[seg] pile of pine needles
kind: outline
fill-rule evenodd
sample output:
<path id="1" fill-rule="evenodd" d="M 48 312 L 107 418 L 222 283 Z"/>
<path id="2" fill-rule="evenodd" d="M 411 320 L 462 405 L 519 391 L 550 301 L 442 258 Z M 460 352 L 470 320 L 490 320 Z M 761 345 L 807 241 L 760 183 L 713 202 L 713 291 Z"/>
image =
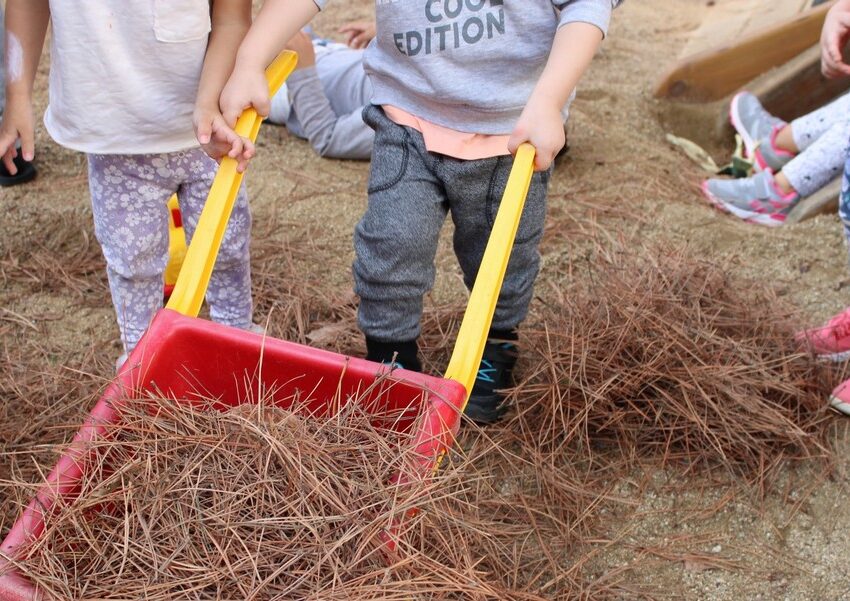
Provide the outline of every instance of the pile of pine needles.
<path id="1" fill-rule="evenodd" d="M 521 381 L 509 399 L 518 412 L 510 428 L 530 444 L 556 455 L 577 445 L 592 454 L 594 448 L 613 447 L 621 457 L 651 457 L 690 468 L 721 466 L 754 482 L 785 460 L 829 456 L 824 440 L 831 414 L 825 402 L 838 374 L 800 350 L 793 337 L 800 317 L 769 288 L 737 280 L 715 263 L 698 260 L 678 249 L 602 249 L 587 267 L 588 271 L 569 291 L 553 286 L 540 292 L 543 302 L 532 325 L 524 331 L 526 359 Z"/>
<path id="2" fill-rule="evenodd" d="M 46 593 L 56 598 L 237 599 L 297 598 L 302 599 L 394 598 L 392 592 L 485 591 L 498 594 L 475 570 L 459 572 L 456 563 L 443 563 L 454 555 L 451 518 L 443 518 L 446 491 L 460 491 L 454 469 L 421 481 L 402 483 L 394 476 L 412 460 L 409 435 L 374 426 L 369 416 L 352 403 L 334 417 L 322 418 L 264 405 L 246 405 L 224 412 L 168 400 L 131 401 L 121 411 L 120 419 L 94 444 L 92 463 L 86 471 L 79 498 L 64 505 L 48 519 L 45 533 L 22 560 L 26 575 Z M 387 551 L 386 536 L 398 537 L 397 557 Z M 434 520 L 449 528 L 434 530 Z"/>
<path id="3" fill-rule="evenodd" d="M 737 280 L 724 268 L 679 250 L 630 248 L 598 244 L 589 260 L 574 260 L 557 284 L 539 288 L 533 312 L 521 333 L 517 386 L 508 393 L 509 414 L 502 424 L 482 430 L 466 425 L 445 470 L 402 490 L 391 477 L 410 457 L 408 439 L 373 426 L 366 415 L 352 409 L 330 420 L 308 419 L 260 405 L 251 410 L 217 413 L 154 399 L 123 414 L 120 432 L 97 443 L 99 461 L 86 480 L 81 498 L 50 518 L 46 534 L 17 566 L 43 589 L 64 598 L 88 598 L 523 599 L 636 598 L 643 593 L 627 588 L 626 567 L 612 568 L 599 558 L 614 541 L 600 521 L 601 509 L 634 507 L 636 499 L 619 498 L 617 483 L 648 465 L 691 474 L 714 469 L 761 484 L 789 461 L 817 458 L 829 468 L 827 392 L 839 376 L 799 351 L 792 338 L 799 319 L 769 288 Z M 299 279 L 292 277 L 287 289 L 290 300 L 273 305 L 261 294 L 260 306 L 270 308 L 270 328 L 311 344 L 358 354 L 354 306 L 333 293 L 319 294 L 319 281 L 303 283 L 310 300 L 299 300 Z M 457 307 L 425 312 L 423 350 L 426 367 L 435 372 L 445 365 L 462 311 Z M 386 555 L 382 536 L 414 507 L 419 513 L 405 520 L 397 553 Z M 270 269 L 262 290 L 269 295 L 277 283 Z"/>

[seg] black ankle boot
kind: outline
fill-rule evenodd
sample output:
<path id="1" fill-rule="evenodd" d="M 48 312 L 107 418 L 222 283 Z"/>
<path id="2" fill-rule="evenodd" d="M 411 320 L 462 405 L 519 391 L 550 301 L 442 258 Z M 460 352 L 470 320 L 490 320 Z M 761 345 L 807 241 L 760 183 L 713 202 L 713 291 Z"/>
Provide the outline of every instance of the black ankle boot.
<path id="1" fill-rule="evenodd" d="M 479 424 L 490 424 L 500 420 L 506 410 L 503 406 L 504 395 L 497 391 L 513 386 L 513 372 L 518 356 L 518 351 L 515 332 L 499 332 L 500 336 L 496 336 L 496 332 L 491 331 L 491 336 L 487 340 L 477 376 L 464 413 L 473 421 Z"/>
<path id="2" fill-rule="evenodd" d="M 366 359 L 372 361 L 389 365 L 393 365 L 398 368 L 421 372 L 422 368 L 421 364 L 418 358 L 418 344 L 416 339 L 410 341 L 396 342 L 385 342 L 366 337 L 367 354 Z"/>

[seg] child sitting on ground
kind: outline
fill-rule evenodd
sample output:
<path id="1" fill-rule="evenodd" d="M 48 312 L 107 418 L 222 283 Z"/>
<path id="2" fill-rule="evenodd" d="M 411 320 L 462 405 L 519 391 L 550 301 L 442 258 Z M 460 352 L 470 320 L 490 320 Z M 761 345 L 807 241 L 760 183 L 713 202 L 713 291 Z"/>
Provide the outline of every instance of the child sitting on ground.
<path id="1" fill-rule="evenodd" d="M 48 131 L 59 144 L 86 153 L 95 230 L 106 260 L 108 279 L 125 353 L 117 362 L 119 366 L 136 345 L 162 302 L 163 274 L 168 258 L 168 198 L 177 192 L 188 237 L 192 235 L 218 166 L 197 144 L 192 118 L 209 153 L 218 156 L 227 151 L 237 155 L 239 138 L 225 126 L 218 105 L 219 94 L 234 63 L 236 51 L 251 22 L 251 0 L 167 0 L 103 0 L 83 3 L 48 0 L 7 0 L 6 34 L 19 42 L 23 56 L 21 76 L 7 78 L 7 105 L 0 131 L 0 152 L 8 163 L 20 138 L 24 159 L 34 156 L 32 87 L 48 24 L 52 22 L 50 85 L 50 101 L 44 120 Z M 250 217 L 244 187 L 239 193 L 211 279 L 207 298 L 213 320 L 243 329 L 252 327 L 249 252 Z"/>
<path id="2" fill-rule="evenodd" d="M 472 287 L 512 163 L 510 156 L 523 142 L 530 142 L 537 150 L 534 175 L 478 375 L 467 406 L 467 415 L 483 424 L 499 419 L 504 410 L 499 390 L 510 386 L 517 355 L 517 328 L 527 313 L 540 263 L 538 247 L 543 232 L 546 193 L 552 160 L 565 142 L 563 125 L 571 95 L 602 40 L 617 0 L 460 0 L 449 2 L 406 0 L 377 0 L 377 36 L 366 52 L 365 65 L 375 92 L 363 116 L 376 131 L 366 212 L 355 230 L 354 289 L 360 297 L 358 323 L 366 338 L 367 359 L 419 370 L 418 343 L 423 296 L 434 285 L 434 262 L 440 230 L 449 211 L 455 224 L 454 248 L 468 287 Z M 221 96 L 221 110 L 230 124 L 243 109 L 252 105 L 262 114 L 268 114 L 268 95 L 262 71 L 284 44 L 322 8 L 327 0 L 267 0 L 240 48 L 237 65 Z"/>
<path id="3" fill-rule="evenodd" d="M 285 46 L 299 54 L 297 68 L 272 99 L 268 121 L 286 126 L 290 133 L 301 138 L 306 138 L 319 156 L 328 158 L 366 160 L 370 157 L 375 133 L 363 120 L 362 114 L 371 97 L 372 88 L 363 66 L 363 51 L 300 31 Z M 357 24 L 350 24 L 340 30 L 358 32 L 351 40 L 359 46 L 374 37 L 374 28 L 360 29 Z"/>
<path id="4" fill-rule="evenodd" d="M 783 224 L 787 215 L 800 199 L 813 194 L 839 176 L 850 146 L 850 93 L 817 110 L 788 123 L 768 113 L 755 96 L 743 91 L 733 98 L 730 109 L 730 120 L 744 142 L 746 156 L 752 160 L 757 173 L 751 177 L 736 179 L 710 179 L 703 182 L 702 189 L 709 201 L 722 210 L 753 223 L 769 226 L 778 226 Z"/>

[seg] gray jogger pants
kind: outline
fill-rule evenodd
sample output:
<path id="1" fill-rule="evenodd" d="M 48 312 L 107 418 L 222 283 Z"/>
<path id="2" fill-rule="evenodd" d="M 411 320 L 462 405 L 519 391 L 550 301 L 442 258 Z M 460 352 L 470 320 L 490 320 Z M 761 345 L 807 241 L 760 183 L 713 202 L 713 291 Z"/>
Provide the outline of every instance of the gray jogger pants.
<path id="1" fill-rule="evenodd" d="M 366 336 L 381 341 L 409 341 L 419 337 L 423 297 L 433 287 L 435 276 L 435 258 L 440 231 L 449 211 L 455 226 L 454 249 L 469 289 L 473 284 L 512 165 L 512 158 L 507 156 L 471 161 L 457 159 L 427 151 L 421 134 L 413 129 L 401 126 L 388 119 L 381 108 L 369 105 L 364 111 L 364 119 L 376 132 L 371 168 L 367 211 L 355 228 L 354 241 L 356 256 L 353 267 L 355 291 L 360 297 L 358 317 L 359 326 Z M 493 329 L 507 330 L 516 327 L 527 315 L 540 262 L 538 248 L 544 225 L 546 193 L 550 172 L 534 174 L 492 324 Z"/>

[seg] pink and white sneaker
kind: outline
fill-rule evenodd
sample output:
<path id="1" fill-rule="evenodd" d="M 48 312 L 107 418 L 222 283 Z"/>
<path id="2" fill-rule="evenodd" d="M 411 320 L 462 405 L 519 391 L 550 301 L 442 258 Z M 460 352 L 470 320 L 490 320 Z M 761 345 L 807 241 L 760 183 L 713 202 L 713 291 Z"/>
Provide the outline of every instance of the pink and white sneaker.
<path id="1" fill-rule="evenodd" d="M 776 146 L 776 138 L 780 131 L 786 126 L 786 122 L 772 115 L 764 109 L 757 97 L 748 92 L 740 92 L 731 100 L 729 114 L 730 122 L 741 137 L 744 143 L 747 158 L 752 160 L 755 171 L 762 171 L 768 169 L 777 172 L 796 155 Z"/>
<path id="2" fill-rule="evenodd" d="M 850 380 L 847 380 L 834 389 L 830 397 L 830 406 L 842 413 L 846 415 L 850 415 Z"/>
<path id="3" fill-rule="evenodd" d="M 843 361 L 850 358 L 850 309 L 849 307 L 829 320 L 825 325 L 800 332 L 796 335 L 796 339 L 799 344 L 819 357 L 837 362 Z M 850 403 L 850 385 L 845 393 Z"/>
<path id="4" fill-rule="evenodd" d="M 777 186 L 770 168 L 747 178 L 731 179 L 709 179 L 702 182 L 701 190 L 710 203 L 720 210 L 731 214 L 748 222 L 771 227 L 781 226 L 800 198 L 796 192 L 785 193 Z"/>

